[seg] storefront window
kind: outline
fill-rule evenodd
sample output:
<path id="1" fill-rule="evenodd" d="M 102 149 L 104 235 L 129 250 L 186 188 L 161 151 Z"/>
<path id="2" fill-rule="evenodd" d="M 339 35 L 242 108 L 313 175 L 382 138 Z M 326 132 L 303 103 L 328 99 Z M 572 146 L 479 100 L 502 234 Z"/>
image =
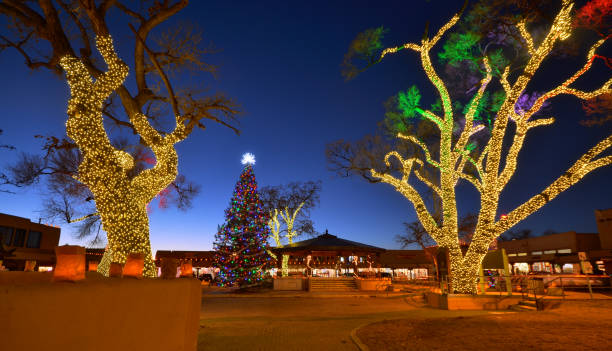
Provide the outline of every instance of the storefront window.
<path id="1" fill-rule="evenodd" d="M 527 274 L 529 271 L 529 267 L 528 263 L 522 262 L 518 263 L 514 263 L 513 267 L 514 267 L 515 274 Z"/>

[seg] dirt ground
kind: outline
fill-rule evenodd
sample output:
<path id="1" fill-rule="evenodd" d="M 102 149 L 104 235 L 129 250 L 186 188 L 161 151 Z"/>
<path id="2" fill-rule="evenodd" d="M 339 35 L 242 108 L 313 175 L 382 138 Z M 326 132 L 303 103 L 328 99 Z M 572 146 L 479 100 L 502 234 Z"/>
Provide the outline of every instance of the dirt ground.
<path id="1" fill-rule="evenodd" d="M 357 335 L 372 351 L 403 350 L 450 350 L 458 351 L 465 350 L 552 350 L 612 350 L 612 300 L 587 300 L 585 301 L 566 301 L 555 308 L 543 311 L 525 312 L 497 312 L 482 315 L 432 318 L 413 318 L 388 320 L 368 325 L 359 329 Z"/>

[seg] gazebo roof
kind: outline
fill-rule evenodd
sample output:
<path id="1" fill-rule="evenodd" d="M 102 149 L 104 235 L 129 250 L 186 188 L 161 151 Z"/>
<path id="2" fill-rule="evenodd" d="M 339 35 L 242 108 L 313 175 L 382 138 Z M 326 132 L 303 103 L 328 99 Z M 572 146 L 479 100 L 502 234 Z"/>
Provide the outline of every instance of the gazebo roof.
<path id="1" fill-rule="evenodd" d="M 325 233 L 314 238 L 297 242 L 280 247 L 275 248 L 275 250 L 286 251 L 317 250 L 324 251 L 341 250 L 346 251 L 351 250 L 381 252 L 387 251 L 385 249 L 361 243 L 340 238 L 330 234 L 326 231 Z"/>

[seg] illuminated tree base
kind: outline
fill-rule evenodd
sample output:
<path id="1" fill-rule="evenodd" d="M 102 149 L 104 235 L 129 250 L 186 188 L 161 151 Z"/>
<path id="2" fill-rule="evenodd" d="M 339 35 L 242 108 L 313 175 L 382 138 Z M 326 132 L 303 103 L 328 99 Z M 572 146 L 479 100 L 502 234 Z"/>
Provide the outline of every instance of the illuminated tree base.
<path id="1" fill-rule="evenodd" d="M 146 206 L 140 206 L 140 209 L 133 208 L 125 213 L 119 215 L 115 212 L 106 216 L 102 212 L 103 225 L 108 234 L 108 239 L 109 243 L 107 251 L 111 249 L 112 262 L 117 263 L 124 264 L 131 253 L 142 253 L 144 256 L 144 264 L 143 277 L 157 277 L 156 268 L 153 261 L 149 236 L 149 227 Z M 129 199 L 124 201 L 129 204 Z"/>
<path id="2" fill-rule="evenodd" d="M 289 255 L 282 255 L 282 275 L 283 277 L 287 277 L 288 275 L 288 265 Z"/>
<path id="3" fill-rule="evenodd" d="M 112 253 L 111 249 L 107 247 L 100 262 L 99 263 L 96 271 L 104 276 L 108 277 L 110 273 L 110 266 L 112 259 Z"/>

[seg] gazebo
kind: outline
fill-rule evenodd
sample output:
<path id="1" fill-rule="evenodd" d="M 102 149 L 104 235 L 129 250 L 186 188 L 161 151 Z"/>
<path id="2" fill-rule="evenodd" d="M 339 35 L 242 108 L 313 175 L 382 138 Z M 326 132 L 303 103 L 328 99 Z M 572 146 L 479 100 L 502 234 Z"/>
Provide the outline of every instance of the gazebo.
<path id="1" fill-rule="evenodd" d="M 372 271 L 380 266 L 380 257 L 386 250 L 382 248 L 340 238 L 325 231 L 325 233 L 314 238 L 271 249 L 278 258 L 278 268 L 282 270 L 282 256 L 288 256 L 287 267 L 290 274 L 301 274 L 331 277 L 348 274 L 355 274 L 359 271 Z"/>

